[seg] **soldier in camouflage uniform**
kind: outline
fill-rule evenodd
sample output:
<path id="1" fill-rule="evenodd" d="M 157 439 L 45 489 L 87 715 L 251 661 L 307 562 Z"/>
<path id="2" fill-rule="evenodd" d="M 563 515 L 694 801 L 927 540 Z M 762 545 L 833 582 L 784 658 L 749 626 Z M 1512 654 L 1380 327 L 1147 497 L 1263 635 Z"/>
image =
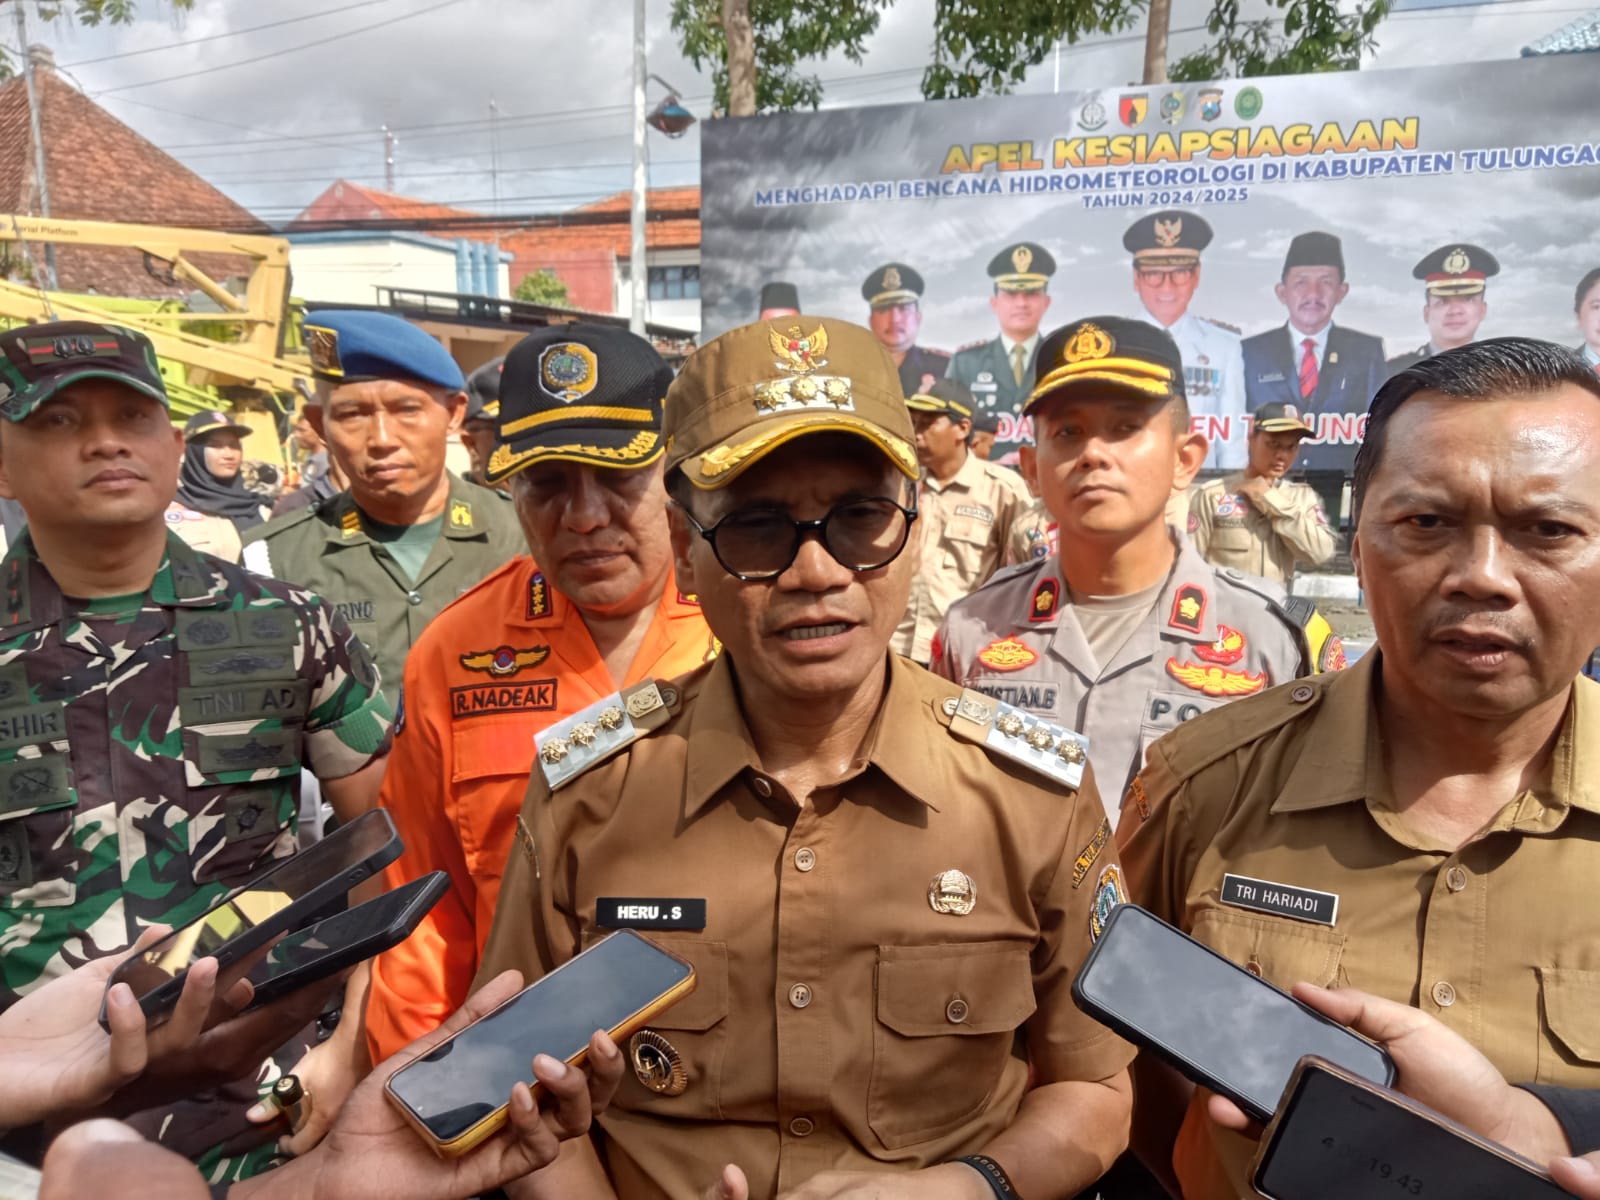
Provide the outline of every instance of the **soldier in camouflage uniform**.
<path id="1" fill-rule="evenodd" d="M 192 549 L 166 529 L 164 513 L 174 494 L 182 437 L 170 424 L 153 348 L 140 333 L 117 326 L 71 321 L 0 333 L 0 493 L 20 501 L 30 522 L 0 566 L 0 1006 L 89 960 L 124 951 L 150 923 L 180 924 L 201 913 L 268 861 L 292 853 L 301 768 L 309 766 L 346 819 L 374 804 L 388 747 L 390 718 L 370 655 L 326 604 L 304 589 L 273 582 Z M 238 1116 L 255 1092 L 253 1077 L 242 1098 L 220 1099 Z M 187 1132 L 175 1119 L 162 1136 Z M 215 1164 L 218 1173 L 250 1166 Z"/>

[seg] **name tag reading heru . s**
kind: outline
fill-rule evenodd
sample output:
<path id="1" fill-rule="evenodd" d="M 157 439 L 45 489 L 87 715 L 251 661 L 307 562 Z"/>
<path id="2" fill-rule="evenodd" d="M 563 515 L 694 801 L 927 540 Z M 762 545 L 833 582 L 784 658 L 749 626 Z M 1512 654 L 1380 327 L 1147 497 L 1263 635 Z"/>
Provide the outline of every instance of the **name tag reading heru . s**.
<path id="1" fill-rule="evenodd" d="M 704 930 L 706 926 L 707 900 L 700 898 L 627 898 L 599 897 L 596 902 L 596 924 L 598 928 L 649 930 Z"/>
<path id="2" fill-rule="evenodd" d="M 1336 894 L 1228 873 L 1224 875 L 1220 898 L 1223 904 L 1333 927 L 1336 923 L 1339 898 Z"/>

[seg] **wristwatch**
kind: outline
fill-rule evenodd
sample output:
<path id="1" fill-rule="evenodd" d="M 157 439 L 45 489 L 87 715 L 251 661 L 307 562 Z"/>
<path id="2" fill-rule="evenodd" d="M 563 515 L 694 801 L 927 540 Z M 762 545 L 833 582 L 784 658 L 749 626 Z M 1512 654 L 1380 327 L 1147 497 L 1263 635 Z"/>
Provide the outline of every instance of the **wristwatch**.
<path id="1" fill-rule="evenodd" d="M 978 1172 L 989 1185 L 997 1200 L 1021 1200 L 1003 1167 L 996 1160 L 986 1155 L 974 1154 L 959 1157 L 950 1161 L 968 1165 Z"/>

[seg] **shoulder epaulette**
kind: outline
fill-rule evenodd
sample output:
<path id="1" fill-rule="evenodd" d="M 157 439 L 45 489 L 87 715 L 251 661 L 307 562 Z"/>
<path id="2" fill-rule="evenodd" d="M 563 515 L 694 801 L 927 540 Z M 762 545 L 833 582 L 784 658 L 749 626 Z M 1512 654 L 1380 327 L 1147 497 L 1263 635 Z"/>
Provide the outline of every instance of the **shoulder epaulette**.
<path id="1" fill-rule="evenodd" d="M 680 698 L 677 688 L 650 679 L 613 694 L 538 733 L 535 738 L 536 757 L 552 792 L 668 721 Z"/>
<path id="2" fill-rule="evenodd" d="M 923 346 L 918 348 L 925 354 L 934 357 L 948 359 L 952 356 L 950 352 L 940 349 Z"/>
<path id="3" fill-rule="evenodd" d="M 1031 769 L 1073 790 L 1079 788 L 1087 758 L 1088 740 L 1078 733 L 971 689 L 965 689 L 960 696 L 945 700 L 942 711 L 950 720 L 949 728 L 952 735 L 983 746 L 1005 758 Z"/>
<path id="4" fill-rule="evenodd" d="M 1021 562 L 999 568 L 971 594 L 995 584 L 1021 574 L 1025 571 L 1037 568 L 1040 562 L 1040 558 L 1030 558 Z"/>
<path id="5" fill-rule="evenodd" d="M 970 342 L 959 347 L 956 353 L 961 353 L 967 351 L 977 349 L 985 346 L 996 339 L 990 338 Z"/>
<path id="6" fill-rule="evenodd" d="M 317 514 L 323 502 L 301 507 L 272 518 L 246 533 L 241 540 L 245 543 L 267 539 L 284 530 L 305 522 Z"/>
<path id="7" fill-rule="evenodd" d="M 1238 326 L 1210 317 L 1200 317 L 1201 321 L 1237 335 L 1242 336 L 1242 328 Z"/>
<path id="8" fill-rule="evenodd" d="M 1281 727 L 1316 710 L 1330 677 L 1296 679 L 1255 695 L 1231 701 L 1203 722 L 1183 722 L 1160 739 L 1161 753 L 1176 778 L 1185 779 Z"/>

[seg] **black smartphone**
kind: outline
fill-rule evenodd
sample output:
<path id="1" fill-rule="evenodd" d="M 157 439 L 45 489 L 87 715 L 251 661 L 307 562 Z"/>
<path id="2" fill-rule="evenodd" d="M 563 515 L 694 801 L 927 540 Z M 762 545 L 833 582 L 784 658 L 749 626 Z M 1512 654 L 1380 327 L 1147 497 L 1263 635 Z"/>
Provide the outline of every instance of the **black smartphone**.
<path id="1" fill-rule="evenodd" d="M 1117 904 L 1074 981 L 1071 994 L 1082 1010 L 1137 1045 L 1151 1050 L 1191 1080 L 1230 1099 L 1254 1119 L 1264 1123 L 1271 1117 L 1301 1057 L 1316 1054 L 1383 1086 L 1393 1081 L 1394 1067 L 1385 1050 L 1319 1013 L 1134 904 Z"/>
<path id="2" fill-rule="evenodd" d="M 285 935 L 270 945 L 264 957 L 251 968 L 246 976 L 255 989 L 250 1008 L 259 1007 L 357 964 L 404 941 L 450 887 L 449 875 L 437 870 L 347 910 Z"/>
<path id="3" fill-rule="evenodd" d="M 108 979 L 107 989 L 120 981 L 130 984 L 151 1026 L 166 1018 L 178 1000 L 189 965 L 211 955 L 225 968 L 284 933 L 294 931 L 316 920 L 334 902 L 342 903 L 347 891 L 368 879 L 399 856 L 404 846 L 387 811 L 373 808 L 304 851 L 274 863 L 257 876 L 218 901 L 211 909 L 119 966 Z M 102 1002 L 101 1025 L 107 1024 Z"/>
<path id="4" fill-rule="evenodd" d="M 1326 1061 L 1309 1057 L 1301 1062 L 1258 1151 L 1253 1174 L 1254 1187 L 1269 1200 L 1391 1200 L 1395 1197 L 1415 1196 L 1470 1200 L 1570 1200 L 1570 1195 L 1526 1159 L 1457 1125 L 1440 1114 Z"/>
<path id="5" fill-rule="evenodd" d="M 693 966 L 631 930 L 620 930 L 585 950 L 390 1077 L 385 1090 L 401 1114 L 440 1157 L 458 1157 L 503 1127 L 511 1091 L 516 1082 L 533 1083 L 531 1060 L 542 1053 L 574 1066 L 583 1062 L 593 1031 L 603 1029 L 621 1042 L 696 987 Z"/>

